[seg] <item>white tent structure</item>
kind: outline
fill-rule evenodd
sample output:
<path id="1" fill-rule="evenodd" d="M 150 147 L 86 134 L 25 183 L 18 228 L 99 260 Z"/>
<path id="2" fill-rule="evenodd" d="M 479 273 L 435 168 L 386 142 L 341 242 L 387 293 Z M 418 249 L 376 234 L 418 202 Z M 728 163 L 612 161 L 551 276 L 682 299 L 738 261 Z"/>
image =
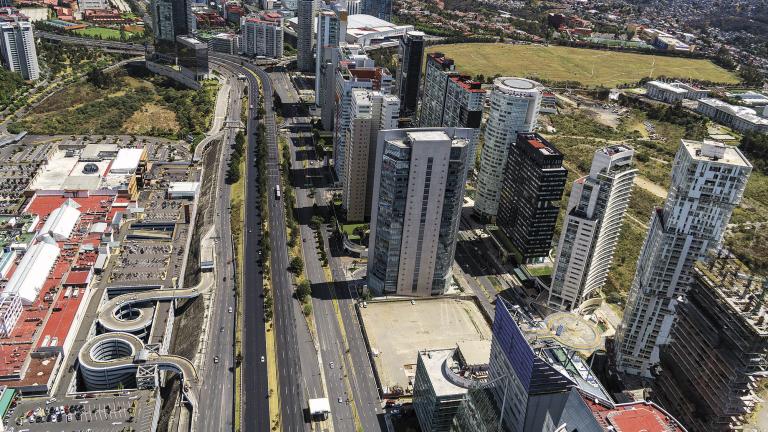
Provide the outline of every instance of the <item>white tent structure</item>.
<path id="1" fill-rule="evenodd" d="M 14 295 L 19 297 L 24 305 L 28 305 L 34 302 L 43 286 L 60 253 L 59 247 L 54 243 L 53 244 L 43 241 L 35 244 L 28 249 L 6 285 L 3 294 L 8 295 Z"/>
<path id="2" fill-rule="evenodd" d="M 71 199 L 67 199 L 61 206 L 51 212 L 39 233 L 38 238 L 47 234 L 57 241 L 62 241 L 68 239 L 78 220 L 82 213 L 77 209 L 81 206 Z"/>

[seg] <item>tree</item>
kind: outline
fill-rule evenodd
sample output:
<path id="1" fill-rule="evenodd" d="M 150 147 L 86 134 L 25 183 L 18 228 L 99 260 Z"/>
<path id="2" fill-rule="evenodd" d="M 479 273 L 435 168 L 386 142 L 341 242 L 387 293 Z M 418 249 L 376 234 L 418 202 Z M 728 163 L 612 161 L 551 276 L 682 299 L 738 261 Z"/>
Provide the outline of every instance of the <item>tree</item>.
<path id="1" fill-rule="evenodd" d="M 322 217 L 318 216 L 313 216 L 310 221 L 310 227 L 316 230 L 322 225 L 324 221 Z"/>
<path id="2" fill-rule="evenodd" d="M 304 315 L 306 316 L 310 316 L 312 312 L 312 305 L 309 303 L 303 305 L 303 309 L 302 310 Z"/>
<path id="3" fill-rule="evenodd" d="M 288 267 L 288 271 L 296 275 L 300 274 L 303 270 L 303 262 L 301 258 L 297 256 L 296 256 L 291 259 Z"/>
<path id="4" fill-rule="evenodd" d="M 298 300 L 302 302 L 311 294 L 311 288 L 309 282 L 306 280 L 302 280 L 298 285 L 295 292 Z"/>
<path id="5" fill-rule="evenodd" d="M 744 83 L 749 86 L 753 86 L 758 87 L 762 86 L 763 82 L 765 78 L 761 72 L 758 68 L 752 65 L 744 65 L 739 69 L 739 74 Z"/>

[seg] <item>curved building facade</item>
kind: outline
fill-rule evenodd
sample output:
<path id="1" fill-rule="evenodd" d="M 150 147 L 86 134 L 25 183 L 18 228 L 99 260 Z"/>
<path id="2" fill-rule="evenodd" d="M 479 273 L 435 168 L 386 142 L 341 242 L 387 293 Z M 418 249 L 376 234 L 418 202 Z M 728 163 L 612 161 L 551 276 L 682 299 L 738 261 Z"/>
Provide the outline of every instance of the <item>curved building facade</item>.
<path id="1" fill-rule="evenodd" d="M 484 144 L 481 155 L 480 168 L 477 179 L 477 192 L 474 211 L 485 220 L 495 220 L 497 212 L 509 147 L 515 144 L 519 132 L 532 132 L 536 127 L 542 98 L 543 86 L 537 82 L 524 78 L 502 77 L 494 80 L 493 90 L 490 97 L 491 103 L 490 115 L 486 125 Z"/>

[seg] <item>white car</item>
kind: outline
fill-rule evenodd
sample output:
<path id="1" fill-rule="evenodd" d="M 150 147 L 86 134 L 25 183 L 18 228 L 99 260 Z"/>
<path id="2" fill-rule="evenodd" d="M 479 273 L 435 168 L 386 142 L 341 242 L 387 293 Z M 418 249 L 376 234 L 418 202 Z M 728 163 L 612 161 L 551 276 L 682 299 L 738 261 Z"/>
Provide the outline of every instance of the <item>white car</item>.
<path id="1" fill-rule="evenodd" d="M 340 397 L 336 400 L 338 400 L 338 403 L 343 403 L 343 399 Z"/>
<path id="2" fill-rule="evenodd" d="M 232 313 L 233 312 L 233 308 L 231 307 L 232 306 L 228 307 L 228 313 Z"/>
<path id="3" fill-rule="evenodd" d="M 263 363 L 265 362 L 265 358 L 262 354 L 261 358 L 261 362 Z"/>

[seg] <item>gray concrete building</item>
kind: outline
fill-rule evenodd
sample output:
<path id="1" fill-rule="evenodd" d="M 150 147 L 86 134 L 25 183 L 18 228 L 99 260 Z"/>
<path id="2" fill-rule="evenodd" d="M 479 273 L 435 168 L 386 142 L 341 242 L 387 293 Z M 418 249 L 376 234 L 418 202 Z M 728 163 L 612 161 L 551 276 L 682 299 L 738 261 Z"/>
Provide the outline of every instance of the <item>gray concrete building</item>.
<path id="1" fill-rule="evenodd" d="M 315 0 L 298 0 L 298 9 L 297 14 L 298 18 L 297 41 L 297 66 L 299 71 L 304 72 L 310 72 L 314 71 L 313 40 L 316 9 L 316 4 Z"/>
<path id="2" fill-rule="evenodd" d="M 454 259 L 458 227 L 466 180 L 466 163 L 473 163 L 468 157 L 473 130 L 457 128 L 416 128 L 387 130 L 379 132 L 376 158 L 368 268 L 368 287 L 375 292 L 413 296 L 441 295 L 451 283 L 451 265 Z"/>

